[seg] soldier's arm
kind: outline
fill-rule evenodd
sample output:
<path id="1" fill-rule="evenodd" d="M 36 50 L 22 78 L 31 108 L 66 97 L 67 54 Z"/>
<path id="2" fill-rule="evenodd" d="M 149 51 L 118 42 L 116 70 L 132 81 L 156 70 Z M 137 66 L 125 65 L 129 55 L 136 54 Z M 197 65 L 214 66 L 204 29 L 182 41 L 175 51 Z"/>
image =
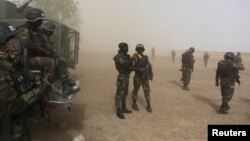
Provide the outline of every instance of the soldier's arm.
<path id="1" fill-rule="evenodd" d="M 221 74 L 219 73 L 221 73 L 220 70 L 219 63 L 220 63 L 219 61 L 218 66 L 216 71 L 215 84 L 217 86 L 219 86 L 219 79 Z"/>

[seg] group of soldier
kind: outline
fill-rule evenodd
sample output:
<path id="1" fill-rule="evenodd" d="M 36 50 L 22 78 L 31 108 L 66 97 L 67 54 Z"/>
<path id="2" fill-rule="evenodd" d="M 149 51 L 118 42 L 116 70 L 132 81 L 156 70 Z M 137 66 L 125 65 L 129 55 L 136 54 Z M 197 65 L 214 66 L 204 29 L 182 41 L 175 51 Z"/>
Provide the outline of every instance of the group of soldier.
<path id="1" fill-rule="evenodd" d="M 37 117 L 43 120 L 48 120 L 48 107 L 49 109 L 48 99 L 53 98 L 53 86 L 52 84 L 54 80 L 60 80 L 62 87 L 62 94 L 67 97 L 80 90 L 75 87 L 75 82 L 69 79 L 69 74 L 67 65 L 65 60 L 58 55 L 55 49 L 50 46 L 50 37 L 56 29 L 56 25 L 52 22 L 43 22 L 45 15 L 43 11 L 33 7 L 26 12 L 26 23 L 16 28 L 8 23 L 4 22 L 0 22 L 0 137 L 1 141 L 24 141 L 31 140 L 30 132 L 27 124 L 29 117 Z"/>
<path id="2" fill-rule="evenodd" d="M 131 57 L 128 53 L 128 44 L 124 42 L 122 42 L 117 46 L 119 47 L 118 54 L 114 56 L 113 61 L 114 59 L 116 70 L 117 68 L 118 74 L 116 84 L 117 87 L 115 99 L 116 113 L 117 117 L 121 119 L 125 119 L 124 113 L 132 113 L 132 111 L 128 109 L 127 110 L 126 102 L 126 98 L 128 94 L 128 91 L 130 74 L 133 70 L 135 72 L 133 80 L 133 85 L 134 87 L 132 93 L 132 109 L 136 111 L 140 111 L 139 110 L 137 103 L 137 95 L 140 87 L 142 86 L 143 88 L 144 93 L 147 105 L 146 110 L 151 113 L 152 112 L 152 108 L 150 102 L 150 89 L 149 80 L 153 81 L 153 75 L 151 62 L 150 64 L 148 57 L 142 53 L 145 51 L 144 46 L 143 44 L 138 44 L 135 49 L 136 53 Z"/>
<path id="3" fill-rule="evenodd" d="M 239 51 L 235 56 L 233 52 L 228 52 L 224 54 L 224 59 L 218 62 L 218 66 L 216 71 L 215 84 L 217 86 L 221 85 L 220 86 L 221 89 L 222 103 L 220 107 L 218 112 L 222 114 L 227 114 L 229 109 L 230 109 L 229 102 L 232 98 L 234 93 L 234 90 L 235 82 L 239 84 L 240 86 L 240 80 L 239 71 L 245 69 L 244 64 L 243 66 L 242 61 Z M 181 70 L 182 72 L 182 76 L 181 81 L 183 81 L 183 89 L 189 91 L 188 85 L 189 85 L 191 77 L 191 73 L 193 72 L 195 59 L 194 61 L 194 59 L 193 54 L 195 50 L 192 46 L 187 51 L 182 54 L 182 66 Z M 204 54 L 204 58 L 205 66 L 207 65 L 207 61 L 209 57 L 208 53 L 207 52 Z"/>

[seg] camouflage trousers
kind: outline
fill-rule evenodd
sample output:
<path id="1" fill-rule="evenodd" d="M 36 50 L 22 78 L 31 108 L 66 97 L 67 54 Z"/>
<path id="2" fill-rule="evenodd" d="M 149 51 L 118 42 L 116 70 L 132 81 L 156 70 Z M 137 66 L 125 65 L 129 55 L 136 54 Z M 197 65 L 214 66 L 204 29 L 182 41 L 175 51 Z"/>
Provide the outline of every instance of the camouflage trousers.
<path id="1" fill-rule="evenodd" d="M 133 84 L 134 86 L 132 94 L 132 98 L 134 105 L 136 102 L 138 93 L 141 86 L 143 87 L 143 89 L 145 97 L 147 104 L 150 104 L 150 89 L 149 80 L 136 75 L 135 74 Z"/>
<path id="2" fill-rule="evenodd" d="M 122 104 L 126 104 L 126 98 L 128 94 L 129 80 L 129 75 L 119 74 L 117 78 L 116 84 L 117 88 L 116 92 L 115 101 L 116 108 L 122 108 Z"/>
<path id="3" fill-rule="evenodd" d="M 8 72 L 0 70 L 0 137 L 3 141 L 7 140 L 9 141 L 9 138 L 19 138 L 19 136 L 22 136 L 23 130 L 22 131 L 23 127 L 27 124 L 18 125 L 20 124 L 15 121 L 12 120 L 15 119 L 15 120 L 20 117 L 21 122 L 22 121 L 27 119 L 28 118 L 22 116 L 24 111 L 33 103 L 39 98 L 38 89 L 33 89 L 24 93 L 18 95 L 20 95 L 21 96 L 17 97 L 17 93 L 13 86 L 14 83 Z"/>
<path id="4" fill-rule="evenodd" d="M 42 74 L 43 77 L 47 80 L 49 80 L 50 76 L 51 78 L 54 72 L 54 60 L 48 57 L 32 57 L 30 58 L 29 58 L 27 63 L 28 69 L 33 70 L 41 70 Z"/>
<path id="5" fill-rule="evenodd" d="M 181 80 L 183 81 L 183 85 L 186 86 L 188 86 L 190 82 L 191 78 L 192 69 L 191 68 L 187 68 L 183 67 L 182 70 L 182 79 Z"/>
<path id="6" fill-rule="evenodd" d="M 234 92 L 234 82 L 233 82 L 228 79 L 221 79 L 220 81 L 221 89 L 222 101 L 223 103 L 227 103 L 232 99 Z"/>

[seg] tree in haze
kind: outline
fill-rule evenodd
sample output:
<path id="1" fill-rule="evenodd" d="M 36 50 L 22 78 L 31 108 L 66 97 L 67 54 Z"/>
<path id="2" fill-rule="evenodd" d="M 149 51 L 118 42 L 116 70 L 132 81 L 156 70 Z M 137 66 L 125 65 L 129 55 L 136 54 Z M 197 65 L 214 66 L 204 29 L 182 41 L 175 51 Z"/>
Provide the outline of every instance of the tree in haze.
<path id="1" fill-rule="evenodd" d="M 29 6 L 35 7 L 43 10 L 47 19 L 53 20 L 64 24 L 74 28 L 79 29 L 81 25 L 82 21 L 80 14 L 80 11 L 78 7 L 78 2 L 74 0 L 32 0 Z M 29 1 L 31 0 L 8 0 L 20 6 Z"/>

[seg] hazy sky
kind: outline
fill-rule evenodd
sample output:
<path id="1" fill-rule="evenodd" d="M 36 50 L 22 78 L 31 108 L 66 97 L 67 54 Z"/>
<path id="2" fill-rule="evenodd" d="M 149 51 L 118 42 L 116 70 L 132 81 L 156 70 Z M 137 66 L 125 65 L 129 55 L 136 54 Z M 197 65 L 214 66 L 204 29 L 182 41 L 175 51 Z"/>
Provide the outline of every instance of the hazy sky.
<path id="1" fill-rule="evenodd" d="M 250 52 L 250 0 L 79 0 L 79 5 L 81 8 L 82 17 L 84 21 L 81 34 L 83 46 L 84 48 L 105 50 L 112 48 L 117 48 L 117 44 L 122 41 L 127 42 L 132 50 L 137 43 L 143 43 L 147 49 L 154 47 L 167 50 L 178 49 L 185 49 L 193 46 L 198 50 L 221 51 L 235 51 Z"/>

